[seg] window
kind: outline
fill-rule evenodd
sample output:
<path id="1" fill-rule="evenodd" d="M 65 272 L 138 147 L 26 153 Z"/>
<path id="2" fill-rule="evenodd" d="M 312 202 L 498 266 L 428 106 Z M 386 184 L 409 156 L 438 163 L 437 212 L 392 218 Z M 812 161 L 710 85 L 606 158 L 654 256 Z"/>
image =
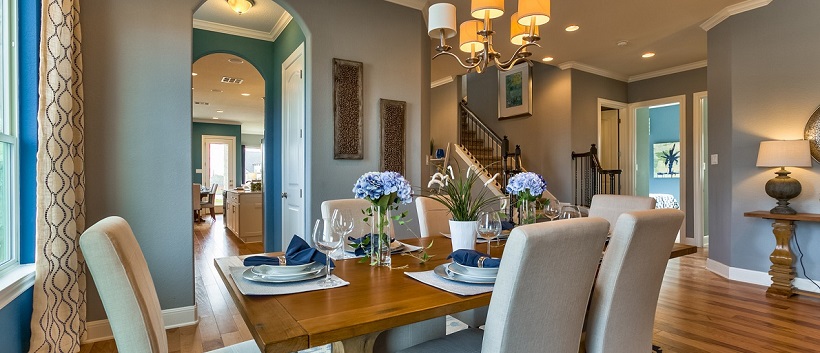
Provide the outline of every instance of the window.
<path id="1" fill-rule="evenodd" d="M 15 57 L 13 51 L 13 18 L 9 0 L 0 0 L 0 62 L 0 80 L 2 84 L 0 88 L 0 273 L 18 263 L 19 224 L 18 219 L 19 206 L 18 185 L 18 175 L 17 170 L 19 157 L 17 148 L 16 111 L 13 101 L 14 97 L 13 93 L 16 82 L 13 67 Z"/>

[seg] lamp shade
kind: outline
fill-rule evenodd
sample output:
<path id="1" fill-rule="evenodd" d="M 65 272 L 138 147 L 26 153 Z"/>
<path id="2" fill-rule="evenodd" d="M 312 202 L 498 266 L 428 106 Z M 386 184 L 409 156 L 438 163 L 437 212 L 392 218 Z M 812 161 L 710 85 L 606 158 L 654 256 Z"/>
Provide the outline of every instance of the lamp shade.
<path id="1" fill-rule="evenodd" d="M 484 19 L 486 14 L 491 19 L 501 17 L 504 13 L 504 0 L 471 0 L 471 15 L 475 18 L 480 19 Z"/>
<path id="2" fill-rule="evenodd" d="M 517 12 L 511 16 L 510 22 L 511 26 L 510 35 L 510 40 L 512 44 L 518 45 L 522 45 L 524 42 L 524 37 L 529 36 L 529 26 L 521 25 L 518 21 L 519 16 Z M 539 36 L 539 27 L 535 26 L 533 34 L 536 36 Z"/>
<path id="3" fill-rule="evenodd" d="M 230 8 L 240 15 L 248 11 L 254 4 L 253 0 L 226 0 Z"/>
<path id="4" fill-rule="evenodd" d="M 444 29 L 444 34 L 445 38 L 453 38 L 456 34 L 456 8 L 454 5 L 447 3 L 438 3 L 430 6 L 428 14 L 428 36 L 438 39 L 440 35 L 440 31 Z"/>
<path id="5" fill-rule="evenodd" d="M 519 16 L 518 23 L 528 26 L 532 24 L 533 18 L 535 21 L 534 25 L 538 26 L 547 23 L 550 19 L 550 6 L 551 8 L 550 0 L 519 0 L 518 10 Z"/>
<path id="6" fill-rule="evenodd" d="M 759 148 L 759 152 L 756 165 L 758 167 L 812 167 L 809 144 L 809 140 L 792 140 L 790 141 L 761 141 Z"/>
<path id="7" fill-rule="evenodd" d="M 462 51 L 470 53 L 474 51 L 476 52 L 484 50 L 483 43 L 477 31 L 483 30 L 483 22 L 478 20 L 469 20 L 464 22 L 460 25 L 459 44 Z"/>

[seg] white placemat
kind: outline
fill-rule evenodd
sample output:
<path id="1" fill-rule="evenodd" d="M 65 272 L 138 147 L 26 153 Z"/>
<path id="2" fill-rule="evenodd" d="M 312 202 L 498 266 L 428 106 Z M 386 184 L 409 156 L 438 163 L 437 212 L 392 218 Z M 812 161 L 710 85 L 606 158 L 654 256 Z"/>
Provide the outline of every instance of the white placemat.
<path id="1" fill-rule="evenodd" d="M 277 295 L 298 293 L 339 287 L 349 285 L 349 283 L 332 274 L 331 278 L 339 281 L 336 285 L 329 287 L 320 287 L 317 283 L 325 277 L 323 276 L 315 279 L 304 281 L 288 283 L 269 283 L 252 281 L 244 278 L 243 273 L 250 267 L 239 266 L 235 267 L 230 267 L 230 272 L 239 290 L 242 294 L 251 296 L 256 295 Z"/>
<path id="2" fill-rule="evenodd" d="M 444 279 L 437 275 L 432 271 L 414 272 L 405 272 L 406 275 L 428 285 L 432 286 L 451 293 L 465 296 L 482 294 L 493 291 L 494 285 L 490 284 L 475 284 L 452 281 Z"/>
<path id="3" fill-rule="evenodd" d="M 339 249 L 330 253 L 331 260 L 338 260 L 364 257 L 364 255 L 356 255 L 355 253 L 343 250 L 344 249 Z M 409 245 L 411 244 L 402 243 L 403 245 L 402 249 L 403 250 L 391 253 L 394 255 L 418 251 L 424 248 L 420 246 Z"/>

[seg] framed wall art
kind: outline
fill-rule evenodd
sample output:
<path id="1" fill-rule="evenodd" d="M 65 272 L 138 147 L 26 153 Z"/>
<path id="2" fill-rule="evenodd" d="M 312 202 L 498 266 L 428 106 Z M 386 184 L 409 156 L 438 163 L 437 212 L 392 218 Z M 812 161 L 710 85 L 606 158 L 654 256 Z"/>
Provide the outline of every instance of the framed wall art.
<path id="1" fill-rule="evenodd" d="M 507 72 L 498 70 L 498 115 L 500 119 L 524 116 L 530 116 L 532 113 L 532 91 L 531 68 L 526 62 L 515 66 Z"/>
<path id="2" fill-rule="evenodd" d="M 363 66 L 361 62 L 333 58 L 333 115 L 334 123 L 334 159 L 363 159 Z"/>
<path id="3" fill-rule="evenodd" d="M 397 172 L 403 175 L 405 170 L 405 161 L 406 141 L 405 136 L 406 126 L 405 122 L 406 110 L 406 102 L 386 99 L 380 99 L 379 103 L 380 107 L 381 149 L 380 170 Z"/>
<path id="4" fill-rule="evenodd" d="M 653 144 L 653 178 L 680 178 L 680 142 L 667 142 L 665 143 L 657 143 Z"/>

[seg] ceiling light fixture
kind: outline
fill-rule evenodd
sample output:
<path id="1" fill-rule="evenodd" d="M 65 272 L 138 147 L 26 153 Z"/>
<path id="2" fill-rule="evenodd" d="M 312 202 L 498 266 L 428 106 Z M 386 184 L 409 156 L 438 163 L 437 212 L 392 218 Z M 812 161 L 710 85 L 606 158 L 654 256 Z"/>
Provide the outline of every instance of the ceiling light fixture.
<path id="1" fill-rule="evenodd" d="M 196 72 L 192 72 L 192 76 L 197 76 L 198 74 Z"/>
<path id="2" fill-rule="evenodd" d="M 542 61 L 547 62 L 553 61 L 554 59 L 553 57 L 547 56 L 542 59 Z"/>
<path id="3" fill-rule="evenodd" d="M 217 117 L 212 117 L 212 119 L 216 120 L 220 119 Z"/>
<path id="4" fill-rule="evenodd" d="M 225 111 L 223 110 L 216 110 L 217 113 L 222 113 Z"/>
<path id="5" fill-rule="evenodd" d="M 577 25 L 571 25 L 567 27 L 566 26 L 565 31 L 570 32 L 574 32 L 581 28 Z"/>
<path id="6" fill-rule="evenodd" d="M 241 93 L 242 96 L 246 96 L 246 97 L 251 95 L 249 94 L 251 93 Z"/>
<path id="7" fill-rule="evenodd" d="M 642 55 L 642 58 L 650 58 L 655 56 L 655 53 L 653 52 L 647 52 Z"/>
<path id="8" fill-rule="evenodd" d="M 630 43 L 626 40 L 621 40 L 616 43 L 617 46 L 622 47 L 626 46 Z"/>
<path id="9" fill-rule="evenodd" d="M 226 0 L 231 9 L 240 15 L 247 12 L 255 4 L 253 0 Z"/>
<path id="10" fill-rule="evenodd" d="M 471 15 L 474 19 L 463 22 L 460 26 L 459 49 L 470 54 L 465 63 L 457 56 L 449 51 L 453 48 L 446 44 L 445 40 L 456 36 L 456 7 L 448 3 L 438 3 L 430 6 L 428 16 L 428 35 L 435 39 L 439 39 L 440 43 L 436 48 L 437 53 L 433 59 L 443 55 L 448 55 L 454 58 L 461 66 L 469 71 L 474 69 L 480 73 L 489 65 L 495 64 L 502 71 L 508 71 L 516 64 L 523 61 L 531 63 L 529 57 L 533 54 L 527 51 L 528 47 L 533 46 L 541 47 L 536 42 L 540 40 L 538 26 L 545 24 L 550 20 L 550 0 L 518 0 L 518 12 L 511 14 L 511 32 L 510 41 L 519 46 L 508 61 L 500 61 L 501 54 L 493 49 L 493 38 L 492 19 L 500 17 L 504 14 L 504 0 L 471 0 Z"/>

